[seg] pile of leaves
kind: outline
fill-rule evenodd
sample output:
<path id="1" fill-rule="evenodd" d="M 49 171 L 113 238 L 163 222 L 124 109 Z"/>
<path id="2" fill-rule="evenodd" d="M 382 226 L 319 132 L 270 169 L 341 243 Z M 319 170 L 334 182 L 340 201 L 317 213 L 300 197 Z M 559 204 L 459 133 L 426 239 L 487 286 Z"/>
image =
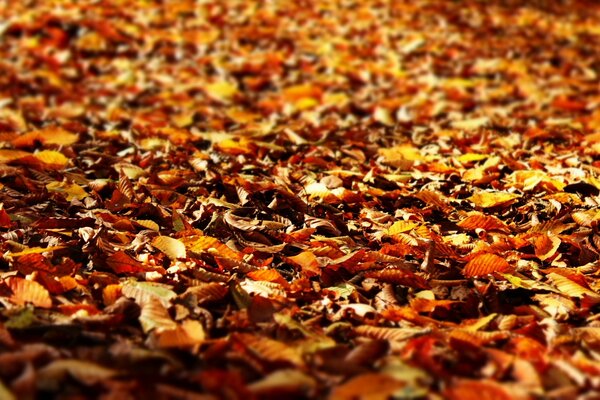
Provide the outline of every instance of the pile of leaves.
<path id="1" fill-rule="evenodd" d="M 203 399 L 304 398 L 356 399 L 423 398 L 475 399 L 590 398 L 600 397 L 600 85 L 600 7 L 586 1 L 450 1 L 318 0 L 287 1 L 3 0 L 0 17 L 0 398 Z"/>

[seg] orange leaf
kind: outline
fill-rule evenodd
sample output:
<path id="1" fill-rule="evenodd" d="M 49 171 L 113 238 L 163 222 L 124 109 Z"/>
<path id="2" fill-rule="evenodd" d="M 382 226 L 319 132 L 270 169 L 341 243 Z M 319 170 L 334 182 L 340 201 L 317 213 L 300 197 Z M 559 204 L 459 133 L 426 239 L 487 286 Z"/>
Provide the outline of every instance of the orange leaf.
<path id="1" fill-rule="evenodd" d="M 213 282 L 207 283 L 190 287 L 184 292 L 183 296 L 187 298 L 190 296 L 194 296 L 194 301 L 200 304 L 221 300 L 228 292 L 228 288 L 219 283 Z"/>
<path id="2" fill-rule="evenodd" d="M 255 270 L 248 273 L 247 276 L 252 279 L 257 281 L 261 281 L 274 282 L 286 286 L 288 283 L 279 272 L 275 269 L 261 269 L 259 270 Z"/>
<path id="3" fill-rule="evenodd" d="M 406 384 L 389 375 L 374 372 L 372 373 L 366 373 L 352 378 L 341 385 L 333 389 L 329 397 L 330 400 L 336 400 L 373 399 L 371 400 L 381 399 L 396 398 L 395 394 L 402 391 Z"/>
<path id="4" fill-rule="evenodd" d="M 105 287 L 104 288 L 102 293 L 103 299 L 104 304 L 107 306 L 115 303 L 122 295 L 121 289 L 121 285 L 117 284 L 110 284 Z"/>
<path id="5" fill-rule="evenodd" d="M 160 348 L 182 348 L 195 346 L 201 344 L 206 338 L 205 330 L 200 322 L 195 320 L 187 320 L 173 329 L 159 331 L 155 331 L 153 334 L 156 339 L 155 342 L 156 346 Z"/>
<path id="6" fill-rule="evenodd" d="M 31 303 L 37 307 L 48 308 L 52 308 L 52 300 L 48 291 L 43 286 L 36 282 L 17 277 L 9 277 L 5 281 L 13 293 L 9 299 L 14 303 L 20 305 L 24 305 L 27 303 Z"/>
<path id="7" fill-rule="evenodd" d="M 474 277 L 483 276 L 497 272 L 507 272 L 510 268 L 510 264 L 505 259 L 494 254 L 486 253 L 477 256 L 468 263 L 463 270 L 463 274 L 467 277 Z"/>
<path id="8" fill-rule="evenodd" d="M 428 190 L 421 190 L 414 196 L 425 203 L 434 207 L 445 213 L 451 212 L 454 208 L 448 204 L 446 197 L 439 193 L 434 191 Z"/>
<path id="9" fill-rule="evenodd" d="M 491 380 L 460 380 L 445 390 L 444 397 L 450 400 L 502 400 L 523 399 L 527 397 L 513 397 L 513 394 L 506 390 L 502 385 Z"/>
<path id="10" fill-rule="evenodd" d="M 78 135 L 74 133 L 69 132 L 62 128 L 58 127 L 48 127 L 43 129 L 29 132 L 22 135 L 12 140 L 12 144 L 16 147 L 33 147 L 37 141 L 43 144 L 70 145 L 78 141 Z"/>
<path id="11" fill-rule="evenodd" d="M 451 342 L 462 342 L 479 346 L 483 346 L 496 341 L 505 339 L 509 337 L 510 333 L 501 331 L 490 332 L 482 331 L 471 331 L 464 329 L 453 329 L 450 334 L 450 338 Z"/>
<path id="12" fill-rule="evenodd" d="M 219 255 L 221 257 L 226 258 L 230 258 L 239 260 L 243 259 L 243 254 L 233 250 L 221 242 L 217 239 L 213 237 L 201 235 L 192 235 L 180 238 L 179 240 L 184 243 L 187 250 L 197 253 L 208 252 Z"/>
<path id="13" fill-rule="evenodd" d="M 483 229 L 487 231 L 491 231 L 495 230 L 499 231 L 508 232 L 509 230 L 508 226 L 504 222 L 497 218 L 493 216 L 477 212 L 472 212 L 464 219 L 457 224 L 458 226 L 467 230 Z"/>
<path id="14" fill-rule="evenodd" d="M 410 307 L 416 311 L 420 313 L 425 312 L 433 312 L 437 308 L 441 308 L 446 310 L 450 310 L 455 304 L 459 304 L 460 302 L 452 300 L 433 300 L 421 298 L 415 298 L 410 301 Z"/>
<path id="15" fill-rule="evenodd" d="M 411 327 L 397 328 L 380 327 L 367 325 L 356 326 L 355 331 L 358 335 L 374 339 L 396 341 L 403 341 L 432 332 L 429 328 L 415 328 Z"/>
<path id="16" fill-rule="evenodd" d="M 430 287 L 427 281 L 423 277 L 419 276 L 412 272 L 398 268 L 388 268 L 383 270 L 369 271 L 365 272 L 365 277 L 377 279 L 379 282 L 389 283 L 422 289 L 427 289 Z"/>
<path id="17" fill-rule="evenodd" d="M 301 267 L 303 272 L 309 276 L 315 276 L 321 274 L 321 264 L 317 258 L 311 251 L 305 251 L 295 256 L 286 258 L 293 263 Z"/>
<path id="18" fill-rule="evenodd" d="M 540 234 L 532 240 L 534 247 L 535 253 L 538 258 L 543 261 L 550 258 L 554 256 L 561 244 L 561 240 L 557 236 L 545 234 Z"/>
<path id="19" fill-rule="evenodd" d="M 47 150 L 43 150 L 32 155 L 38 160 L 45 164 L 50 168 L 55 169 L 60 169 L 66 167 L 70 160 L 61 153 L 57 151 Z"/>

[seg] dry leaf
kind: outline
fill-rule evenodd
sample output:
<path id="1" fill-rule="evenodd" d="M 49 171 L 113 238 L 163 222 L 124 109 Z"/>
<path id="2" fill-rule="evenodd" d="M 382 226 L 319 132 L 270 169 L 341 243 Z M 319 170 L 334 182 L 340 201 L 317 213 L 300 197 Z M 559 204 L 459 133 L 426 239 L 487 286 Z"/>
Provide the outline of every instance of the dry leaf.
<path id="1" fill-rule="evenodd" d="M 509 263 L 505 259 L 494 254 L 485 253 L 476 256 L 470 261 L 466 265 L 463 270 L 464 277 L 479 277 L 495 273 L 502 273 L 506 272 L 511 268 Z"/>
<path id="2" fill-rule="evenodd" d="M 36 282 L 16 277 L 8 277 L 5 281 L 12 292 L 10 299 L 14 304 L 23 305 L 30 303 L 37 307 L 48 308 L 52 308 L 52 299 L 49 292 L 43 286 Z"/>
<path id="3" fill-rule="evenodd" d="M 186 248 L 184 244 L 180 240 L 172 238 L 165 236 L 158 236 L 152 241 L 152 245 L 167 255 L 170 259 L 175 260 L 179 258 L 186 258 Z"/>

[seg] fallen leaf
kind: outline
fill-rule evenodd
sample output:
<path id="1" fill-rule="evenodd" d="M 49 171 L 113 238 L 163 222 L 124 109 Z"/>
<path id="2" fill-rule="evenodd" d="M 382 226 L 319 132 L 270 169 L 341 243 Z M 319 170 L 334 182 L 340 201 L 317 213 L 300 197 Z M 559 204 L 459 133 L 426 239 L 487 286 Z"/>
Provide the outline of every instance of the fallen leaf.
<path id="1" fill-rule="evenodd" d="M 167 255 L 170 259 L 175 260 L 179 258 L 186 258 L 186 248 L 184 244 L 180 240 L 172 238 L 165 236 L 158 236 L 152 241 L 152 245 Z"/>

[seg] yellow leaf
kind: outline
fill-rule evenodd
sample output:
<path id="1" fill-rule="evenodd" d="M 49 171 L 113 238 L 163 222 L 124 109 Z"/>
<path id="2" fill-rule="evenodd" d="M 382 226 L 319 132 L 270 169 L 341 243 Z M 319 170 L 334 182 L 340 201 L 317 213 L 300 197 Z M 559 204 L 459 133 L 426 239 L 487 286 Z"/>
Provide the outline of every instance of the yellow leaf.
<path id="1" fill-rule="evenodd" d="M 310 199 L 318 198 L 322 198 L 322 199 L 326 197 L 332 193 L 326 185 L 322 183 L 318 182 L 312 182 L 304 187 L 305 192 L 308 194 Z"/>
<path id="2" fill-rule="evenodd" d="M 240 260 L 243 258 L 242 254 L 235 251 L 214 237 L 201 235 L 193 235 L 182 237 L 180 241 L 184 244 L 187 249 L 195 253 L 208 252 L 217 254 L 222 257 L 231 259 Z"/>
<path id="3" fill-rule="evenodd" d="M 508 178 L 508 179 L 515 187 L 520 188 L 525 191 L 529 191 L 534 189 L 541 184 L 545 184 L 555 191 L 562 191 L 566 185 L 562 182 L 551 178 L 543 171 L 537 170 L 520 170 L 512 173 Z"/>
<path id="4" fill-rule="evenodd" d="M 64 181 L 62 182 L 52 182 L 46 185 L 46 189 L 50 192 L 54 192 L 59 193 L 64 195 L 68 201 L 72 201 L 74 199 L 81 200 L 88 196 L 88 193 L 80 186 L 74 183 L 69 183 Z"/>
<path id="5" fill-rule="evenodd" d="M 479 207 L 486 208 L 493 207 L 506 204 L 520 197 L 519 195 L 511 193 L 503 192 L 487 192 L 483 191 L 476 193 L 467 199 Z"/>
<path id="6" fill-rule="evenodd" d="M 466 170 L 463 174 L 462 178 L 467 181 L 471 182 L 481 180 L 485 175 L 485 170 L 481 167 L 477 167 L 479 168 L 473 168 Z"/>
<path id="7" fill-rule="evenodd" d="M 387 234 L 391 236 L 395 235 L 399 233 L 402 233 L 410 231 L 419 225 L 418 224 L 414 222 L 410 221 L 399 220 L 401 221 L 397 221 L 393 224 L 387 229 Z"/>
<path id="8" fill-rule="evenodd" d="M 593 302 L 596 303 L 600 302 L 600 294 L 593 291 L 580 285 L 574 281 L 564 276 L 553 272 L 549 274 L 548 273 L 548 277 L 559 291 L 571 297 L 575 297 L 579 298 L 586 297 Z"/>
<path id="9" fill-rule="evenodd" d="M 489 156 L 490 155 L 482 154 L 471 153 L 467 153 L 460 156 L 459 156 L 457 160 L 462 164 L 466 164 L 469 163 L 483 160 L 488 158 Z"/>
<path id="10" fill-rule="evenodd" d="M 405 144 L 401 145 L 388 148 L 379 149 L 379 155 L 383 157 L 383 161 L 384 163 L 395 167 L 407 169 L 413 165 L 415 161 L 423 160 L 424 158 L 421 154 L 419 149 L 409 144 Z"/>
<path id="11" fill-rule="evenodd" d="M 35 254 L 47 252 L 62 249 L 68 247 L 66 246 L 52 246 L 44 248 L 40 247 L 35 247 L 26 249 L 19 252 L 13 253 L 7 253 L 6 255 L 13 257 L 18 257 L 29 254 Z"/>
<path id="12" fill-rule="evenodd" d="M 240 138 L 239 140 L 231 139 L 226 139 L 219 142 L 215 145 L 217 149 L 228 154 L 236 155 L 247 154 L 252 154 L 251 141 L 245 138 Z"/>
<path id="13" fill-rule="evenodd" d="M 489 123 L 489 117 L 479 117 L 481 118 L 476 118 L 452 122 L 452 127 L 456 129 L 469 130 L 474 130 L 484 126 Z"/>
<path id="14" fill-rule="evenodd" d="M 395 123 L 394 117 L 393 117 L 391 112 L 389 109 L 382 107 L 376 107 L 373 113 L 373 117 L 376 121 L 388 126 L 393 126 Z"/>
<path id="15" fill-rule="evenodd" d="M 206 93 L 212 98 L 219 101 L 224 102 L 228 102 L 237 94 L 238 90 L 237 86 L 235 84 L 224 81 L 217 81 L 207 85 L 205 88 Z"/>
<path id="16" fill-rule="evenodd" d="M 158 224 L 155 222 L 151 220 L 136 220 L 135 222 L 140 225 L 148 229 L 158 232 L 160 228 Z"/>
<path id="17" fill-rule="evenodd" d="M 57 151 L 49 150 L 44 150 L 34 154 L 34 157 L 40 161 L 46 164 L 61 167 L 65 167 L 69 163 L 69 159 L 61 153 Z"/>
<path id="18" fill-rule="evenodd" d="M 152 245 L 167 255 L 171 259 L 186 258 L 186 249 L 184 243 L 177 239 L 171 238 L 167 236 L 158 236 L 152 241 Z"/>

